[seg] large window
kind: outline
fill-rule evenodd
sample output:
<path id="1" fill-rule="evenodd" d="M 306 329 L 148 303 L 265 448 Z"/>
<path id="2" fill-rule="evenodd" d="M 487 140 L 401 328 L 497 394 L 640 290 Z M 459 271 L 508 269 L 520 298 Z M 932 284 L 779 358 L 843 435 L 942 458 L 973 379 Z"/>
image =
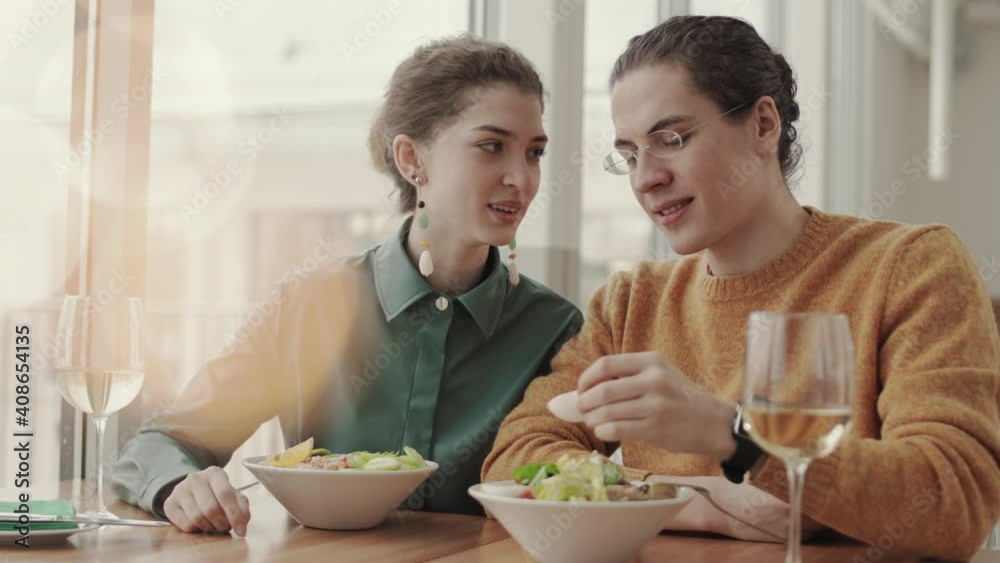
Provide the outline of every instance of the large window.
<path id="1" fill-rule="evenodd" d="M 5 369 L 0 392 L 0 432 L 3 464 L 0 468 L 0 489 L 13 486 L 17 466 L 7 462 L 14 445 L 10 443 L 12 433 L 27 430 L 35 432 L 31 449 L 32 488 L 39 495 L 54 494 L 62 463 L 60 451 L 73 452 L 72 435 L 62 433 L 63 409 L 59 391 L 43 368 L 47 363 L 44 346 L 55 330 L 66 271 L 67 191 L 79 161 L 69 144 L 73 42 L 73 4 L 52 2 L 46 9 L 33 0 L 5 0 L 0 6 L 0 142 L 0 165 L 4 178 L 0 185 L 0 260 L 4 274 L 0 278 L 0 363 Z M 13 410 L 16 381 L 8 375 L 13 374 L 15 325 L 30 325 L 32 374 L 29 386 L 29 428 L 16 426 Z"/>
<path id="2" fill-rule="evenodd" d="M 468 0 L 397 2 L 377 0 L 344 3 L 316 0 L 289 5 L 248 2 L 219 12 L 218 3 L 173 1 L 156 3 L 154 68 L 162 80 L 154 86 L 150 148 L 150 201 L 147 298 L 159 377 L 153 378 L 165 394 L 176 393 L 208 358 L 219 352 L 244 315 L 255 309 L 285 274 L 307 276 L 333 257 L 358 253 L 382 240 L 398 223 L 388 182 L 369 167 L 366 141 L 372 117 L 394 67 L 419 44 L 428 39 L 468 30 Z M 236 458 L 275 447 L 279 437 L 275 420 L 260 430 Z"/>
<path id="3" fill-rule="evenodd" d="M 627 177 L 610 175 L 602 169 L 601 162 L 604 156 L 613 149 L 614 128 L 612 121 L 608 79 L 615 60 L 624 50 L 629 39 L 646 31 L 657 23 L 658 1 L 646 0 L 631 3 L 628 10 L 623 10 L 621 3 L 610 0 L 595 0 L 587 3 L 585 30 L 583 165 L 583 227 L 581 231 L 581 296 L 584 303 L 612 272 L 649 257 L 654 251 L 655 240 L 654 227 L 635 200 Z"/>

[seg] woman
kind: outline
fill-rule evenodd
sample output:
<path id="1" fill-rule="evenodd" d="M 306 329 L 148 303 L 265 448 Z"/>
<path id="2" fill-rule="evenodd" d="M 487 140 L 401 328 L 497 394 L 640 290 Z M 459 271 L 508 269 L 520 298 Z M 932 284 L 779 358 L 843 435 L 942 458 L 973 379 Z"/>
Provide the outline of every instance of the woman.
<path id="1" fill-rule="evenodd" d="M 734 436 L 748 314 L 753 310 L 846 312 L 856 352 L 856 397 L 852 431 L 833 455 L 812 463 L 804 486 L 804 514 L 820 524 L 857 539 L 883 546 L 888 536 L 896 554 L 907 552 L 948 558 L 971 556 L 1000 516 L 1000 415 L 1000 344 L 983 283 L 959 238 L 944 226 L 915 226 L 832 215 L 798 204 L 786 185 L 799 157 L 794 123 L 799 114 L 791 68 L 744 22 L 727 17 L 676 17 L 631 40 L 610 76 L 616 151 L 606 163 L 628 175 L 638 202 L 683 259 L 641 264 L 635 271 L 614 276 L 592 298 L 583 330 L 553 360 L 553 373 L 530 384 L 524 402 L 505 419 L 483 471 L 484 480 L 508 479 L 513 466 L 574 451 L 610 452 L 618 442 L 631 477 L 686 476 L 709 488 L 730 512 L 784 535 L 785 503 L 787 485 L 780 460 L 739 450 Z M 672 528 L 705 530 L 751 539 L 764 538 L 698 501 L 683 512 Z M 578 406 L 586 419 L 580 426 L 563 422 L 546 411 L 548 399 L 571 390 L 579 391 Z M 749 469 L 749 485 L 728 482 L 719 463 L 736 464 L 735 482 Z M 732 170 L 757 170 L 736 184 Z"/>
<path id="2" fill-rule="evenodd" d="M 244 534 L 249 513 L 245 497 L 235 491 L 220 468 L 261 423 L 278 414 L 288 444 L 314 436 L 316 445 L 335 451 L 385 451 L 410 446 L 442 465 L 439 473 L 409 499 L 408 508 L 482 514 L 465 490 L 474 483 L 502 418 L 518 402 L 531 379 L 548 371 L 551 357 L 582 323 L 582 315 L 572 304 L 500 262 L 499 246 L 515 247 L 515 233 L 539 187 L 541 158 L 547 141 L 542 124 L 543 86 L 532 64 L 509 46 L 463 36 L 424 45 L 395 70 L 369 139 L 372 161 L 398 188 L 400 210 L 412 214 L 395 234 L 378 247 L 276 291 L 276 308 L 225 356 L 206 365 L 177 402 L 178 408 L 147 425 L 127 446 L 113 473 L 117 494 L 127 501 L 166 517 L 184 531 L 204 530 Z"/>

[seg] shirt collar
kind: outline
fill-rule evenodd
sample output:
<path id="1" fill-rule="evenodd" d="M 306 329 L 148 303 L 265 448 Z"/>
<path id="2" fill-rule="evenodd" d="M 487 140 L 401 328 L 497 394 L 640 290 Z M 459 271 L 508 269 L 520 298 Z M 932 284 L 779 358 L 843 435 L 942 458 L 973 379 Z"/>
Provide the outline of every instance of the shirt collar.
<path id="1" fill-rule="evenodd" d="M 426 295 L 432 293 L 432 289 L 411 262 L 405 248 L 405 243 L 412 217 L 405 220 L 397 232 L 383 243 L 375 252 L 374 269 L 375 284 L 378 297 L 387 321 L 391 321 L 411 305 Z"/>
<path id="2" fill-rule="evenodd" d="M 456 298 L 469 312 L 476 322 L 487 341 L 495 330 L 503 310 L 504 303 L 509 287 L 506 269 L 500 262 L 499 250 L 491 245 L 486 265 L 487 274 L 484 280 L 474 288 Z"/>
<path id="3" fill-rule="evenodd" d="M 391 321 L 425 296 L 435 293 L 410 260 L 405 247 L 405 243 L 412 221 L 412 216 L 405 220 L 396 234 L 388 239 L 375 251 L 374 272 L 376 291 L 387 321 Z M 486 267 L 487 275 L 481 283 L 469 291 L 452 299 L 461 303 L 471 315 L 486 339 L 491 337 L 498 323 L 509 286 L 505 267 L 501 264 L 498 248 L 490 246 Z"/>

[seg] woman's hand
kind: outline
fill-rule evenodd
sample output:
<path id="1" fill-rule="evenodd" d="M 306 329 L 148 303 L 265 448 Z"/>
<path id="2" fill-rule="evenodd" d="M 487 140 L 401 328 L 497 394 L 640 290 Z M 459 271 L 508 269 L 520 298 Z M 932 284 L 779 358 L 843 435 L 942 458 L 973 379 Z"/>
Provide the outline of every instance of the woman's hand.
<path id="1" fill-rule="evenodd" d="M 176 527 L 185 532 L 204 531 L 226 533 L 233 529 L 237 536 L 244 537 L 250 517 L 249 500 L 241 493 L 236 491 L 230 483 L 228 477 L 222 468 L 215 466 L 188 475 L 184 480 L 177 484 L 163 505 L 164 514 Z"/>
<path id="2" fill-rule="evenodd" d="M 730 426 L 735 415 L 735 405 L 712 394 L 695 385 L 660 353 L 644 352 L 601 357 L 583 372 L 578 383 L 578 408 L 584 416 L 584 423 L 593 429 L 599 439 L 610 442 L 640 441 L 677 453 L 705 454 L 722 460 L 731 456 L 735 449 Z"/>

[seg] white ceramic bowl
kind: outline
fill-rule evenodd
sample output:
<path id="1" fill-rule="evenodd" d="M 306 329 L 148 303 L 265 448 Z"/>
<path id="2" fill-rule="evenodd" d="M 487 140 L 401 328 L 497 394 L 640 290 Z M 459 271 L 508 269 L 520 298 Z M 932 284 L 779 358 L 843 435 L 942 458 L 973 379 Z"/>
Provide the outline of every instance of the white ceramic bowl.
<path id="1" fill-rule="evenodd" d="M 694 492 L 686 487 L 679 487 L 677 497 L 673 499 L 621 502 L 598 502 L 576 503 L 515 498 L 483 491 L 483 484 L 471 486 L 468 492 L 501 523 L 519 545 L 533 558 L 542 563 L 609 563 L 624 562 L 634 557 L 649 540 L 693 498 Z"/>
<path id="2" fill-rule="evenodd" d="M 428 467 L 419 470 L 375 471 L 354 470 L 344 471 L 304 469 L 275 467 L 259 464 L 267 456 L 256 456 L 242 460 L 243 464 L 279 502 L 295 520 L 307 527 L 334 530 L 359 530 L 377 526 L 426 479 L 438 468 L 438 464 L 427 460 Z"/>

